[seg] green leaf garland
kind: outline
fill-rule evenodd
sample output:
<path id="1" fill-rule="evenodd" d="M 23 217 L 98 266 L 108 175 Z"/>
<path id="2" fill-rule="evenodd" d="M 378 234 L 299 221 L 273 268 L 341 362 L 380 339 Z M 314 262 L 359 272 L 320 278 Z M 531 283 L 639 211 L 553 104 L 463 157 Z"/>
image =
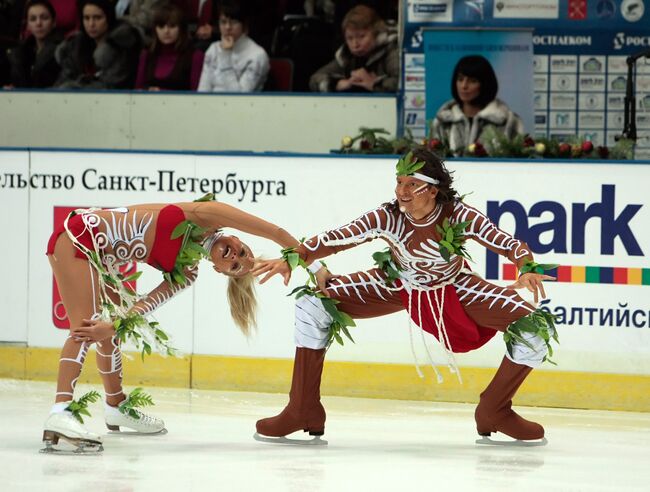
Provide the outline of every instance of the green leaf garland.
<path id="1" fill-rule="evenodd" d="M 386 250 L 373 253 L 372 257 L 377 267 L 386 273 L 386 282 L 388 286 L 393 286 L 394 281 L 400 278 L 400 271 L 403 269 L 395 262 L 393 260 L 390 248 L 387 248 Z"/>
<path id="2" fill-rule="evenodd" d="M 521 267 L 520 271 L 520 275 L 527 273 L 531 273 L 544 274 L 548 270 L 556 269 L 560 265 L 554 264 L 539 264 L 533 261 L 528 261 Z"/>
<path id="3" fill-rule="evenodd" d="M 396 166 L 396 176 L 408 176 L 412 175 L 424 167 L 425 162 L 419 161 L 413 156 L 413 152 L 411 151 L 399 159 Z"/>
<path id="4" fill-rule="evenodd" d="M 472 221 L 465 221 L 451 225 L 447 216 L 441 226 L 436 223 L 436 229 L 442 238 L 438 241 L 439 251 L 444 260 L 450 263 L 452 255 L 460 256 L 469 260 L 473 261 L 466 249 L 464 244 L 466 240 L 465 233 L 467 227 Z"/>
<path id="5" fill-rule="evenodd" d="M 553 355 L 553 349 L 550 342 L 552 340 L 559 344 L 559 340 L 555 326 L 555 322 L 556 316 L 542 309 L 537 309 L 532 313 L 517 320 L 509 325 L 503 336 L 509 354 L 512 356 L 515 341 L 521 343 L 534 350 L 534 347 L 524 338 L 523 333 L 531 333 L 537 335 L 543 339 L 548 350 L 547 356 L 543 360 L 555 365 L 557 364 L 550 359 Z"/>
<path id="6" fill-rule="evenodd" d="M 357 326 L 351 316 L 344 312 L 339 310 L 336 306 L 340 301 L 333 299 L 305 284 L 292 290 L 288 296 L 295 295 L 296 300 L 306 295 L 314 296 L 322 302 L 324 308 L 333 319 L 328 329 L 328 338 L 326 348 L 327 350 L 335 340 L 339 345 L 344 345 L 342 334 L 351 341 L 355 343 L 347 327 L 352 327 Z"/>

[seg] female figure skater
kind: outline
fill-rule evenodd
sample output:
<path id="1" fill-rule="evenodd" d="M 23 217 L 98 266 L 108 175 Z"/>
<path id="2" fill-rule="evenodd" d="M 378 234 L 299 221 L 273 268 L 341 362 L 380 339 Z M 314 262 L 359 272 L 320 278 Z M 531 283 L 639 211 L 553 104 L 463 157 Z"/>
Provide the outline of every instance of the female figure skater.
<path id="1" fill-rule="evenodd" d="M 130 338 L 148 354 L 153 347 L 171 354 L 165 333 L 144 317 L 194 282 L 198 272 L 198 263 L 201 258 L 211 259 L 215 271 L 229 276 L 228 299 L 234 321 L 246 335 L 255 324 L 254 278 L 249 272 L 256 261 L 250 248 L 236 237 L 223 234 L 220 229 L 227 227 L 272 240 L 284 248 L 297 246 L 299 242 L 282 228 L 226 204 L 211 201 L 171 204 L 144 204 L 115 209 L 86 209 L 74 211 L 52 235 L 48 244 L 47 253 L 71 326 L 61 354 L 55 403 L 45 424 L 43 439 L 48 450 L 62 438 L 78 446 L 78 452 L 88 448 L 101 452 L 101 437 L 88 431 L 76 417 L 88 399 L 73 401 L 74 390 L 90 344 L 97 343 L 97 366 L 102 378 L 106 396 L 105 405 L 106 424 L 110 430 L 118 430 L 122 425 L 141 433 L 157 433 L 165 430 L 163 421 L 132 408 L 122 389 L 122 364 L 120 343 Z M 129 261 L 146 263 L 163 272 L 164 280 L 146 296 L 136 296 L 116 267 Z"/>

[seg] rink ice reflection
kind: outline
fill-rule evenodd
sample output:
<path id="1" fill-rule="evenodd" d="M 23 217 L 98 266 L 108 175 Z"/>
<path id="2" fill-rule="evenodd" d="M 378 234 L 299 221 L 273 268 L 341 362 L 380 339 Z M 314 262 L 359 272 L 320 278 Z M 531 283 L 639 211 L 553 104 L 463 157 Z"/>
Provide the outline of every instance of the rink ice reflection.
<path id="1" fill-rule="evenodd" d="M 323 397 L 328 414 L 325 437 L 330 446 L 292 446 L 254 442 L 255 420 L 280 412 L 287 400 L 286 395 L 149 388 L 157 404 L 151 412 L 165 420 L 168 435 L 134 436 L 108 433 L 104 425 L 102 404 L 93 404 L 87 427 L 104 435 L 104 452 L 96 456 L 40 455 L 42 426 L 53 400 L 54 383 L 0 380 L 0 491 L 137 491 L 196 490 L 288 492 L 433 490 L 438 491 L 649 491 L 650 487 L 650 414 L 520 407 L 521 414 L 545 425 L 549 444 L 535 449 L 475 445 L 474 405 L 461 404 Z M 90 387 L 80 386 L 77 394 L 82 394 Z"/>

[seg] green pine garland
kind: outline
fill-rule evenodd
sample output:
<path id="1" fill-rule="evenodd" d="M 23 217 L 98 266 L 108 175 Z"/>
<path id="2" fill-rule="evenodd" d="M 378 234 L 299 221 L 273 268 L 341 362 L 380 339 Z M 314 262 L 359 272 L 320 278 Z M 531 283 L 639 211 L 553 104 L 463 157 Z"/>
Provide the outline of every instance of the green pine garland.
<path id="1" fill-rule="evenodd" d="M 66 409 L 71 412 L 73 417 L 82 424 L 84 423 L 82 415 L 90 417 L 91 415 L 87 408 L 90 403 L 94 403 L 100 399 L 100 395 L 97 391 L 93 390 L 83 395 L 79 400 L 72 400 Z"/>
<path id="2" fill-rule="evenodd" d="M 559 344 L 559 340 L 555 326 L 555 322 L 556 316 L 548 312 L 541 309 L 537 309 L 532 313 L 517 320 L 509 325 L 503 336 L 509 354 L 512 356 L 515 341 L 521 343 L 534 350 L 534 348 L 523 336 L 524 332 L 537 335 L 543 339 L 548 350 L 547 356 L 543 359 L 554 365 L 557 364 L 550 359 L 553 355 L 553 349 L 550 342 L 552 340 Z"/>
<path id="3" fill-rule="evenodd" d="M 121 413 L 127 415 L 127 414 L 138 420 L 140 416 L 134 408 L 140 407 L 153 406 L 154 404 L 152 397 L 143 391 L 142 387 L 135 388 L 119 406 L 118 408 Z"/>

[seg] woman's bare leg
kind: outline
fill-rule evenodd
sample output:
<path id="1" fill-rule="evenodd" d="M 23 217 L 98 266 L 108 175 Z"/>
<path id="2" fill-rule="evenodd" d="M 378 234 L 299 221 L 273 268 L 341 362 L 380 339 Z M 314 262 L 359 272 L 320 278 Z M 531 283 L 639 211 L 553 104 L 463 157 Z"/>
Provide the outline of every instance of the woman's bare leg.
<path id="1" fill-rule="evenodd" d="M 54 254 L 48 257 L 70 322 L 70 326 L 80 326 L 83 319 L 90 319 L 96 311 L 97 301 L 97 280 L 87 261 L 75 256 L 75 248 L 70 239 L 63 233 L 58 239 L 55 247 Z M 58 403 L 72 400 L 75 387 L 84 363 L 90 343 L 77 341 L 69 335 L 63 346 L 60 358 L 55 402 Z"/>

